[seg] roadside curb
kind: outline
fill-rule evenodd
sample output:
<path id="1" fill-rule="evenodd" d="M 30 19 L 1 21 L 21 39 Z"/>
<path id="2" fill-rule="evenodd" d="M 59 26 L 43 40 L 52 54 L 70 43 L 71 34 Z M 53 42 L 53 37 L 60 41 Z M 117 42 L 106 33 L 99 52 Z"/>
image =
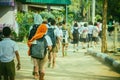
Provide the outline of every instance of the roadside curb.
<path id="1" fill-rule="evenodd" d="M 104 53 L 102 53 L 98 51 L 93 50 L 92 48 L 88 48 L 87 50 L 87 54 L 91 55 L 100 60 L 111 66 L 116 70 L 119 72 L 120 72 L 120 61 L 118 61 L 112 58 L 106 54 Z"/>

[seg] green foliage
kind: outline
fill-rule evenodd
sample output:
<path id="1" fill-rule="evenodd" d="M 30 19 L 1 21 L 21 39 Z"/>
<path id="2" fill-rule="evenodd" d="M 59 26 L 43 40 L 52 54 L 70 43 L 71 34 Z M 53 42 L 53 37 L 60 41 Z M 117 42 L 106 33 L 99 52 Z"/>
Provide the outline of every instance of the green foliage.
<path id="1" fill-rule="evenodd" d="M 95 17 L 95 21 L 102 20 L 102 19 L 101 15 L 96 15 Z"/>
<path id="2" fill-rule="evenodd" d="M 40 13 L 40 14 L 44 20 L 49 19 L 47 18 L 51 18 L 55 19 L 55 16 L 50 12 L 44 11 Z"/>
<path id="3" fill-rule="evenodd" d="M 26 13 L 20 12 L 17 13 L 17 18 L 16 19 L 18 23 L 19 27 L 19 31 L 18 40 L 20 41 L 24 40 L 22 39 L 28 35 L 30 26 L 33 24 L 33 13 L 31 12 Z"/>

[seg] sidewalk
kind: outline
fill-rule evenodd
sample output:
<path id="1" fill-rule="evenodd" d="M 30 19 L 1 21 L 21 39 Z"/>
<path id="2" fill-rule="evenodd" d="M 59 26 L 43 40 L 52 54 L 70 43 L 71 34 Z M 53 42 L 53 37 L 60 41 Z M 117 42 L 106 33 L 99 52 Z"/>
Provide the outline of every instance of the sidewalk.
<path id="1" fill-rule="evenodd" d="M 90 55 L 85 55 L 86 49 L 81 49 L 81 47 L 78 48 L 80 48 L 78 52 L 74 53 L 73 54 L 73 49 L 71 44 L 70 47 L 69 47 L 67 56 L 63 57 L 62 56 L 61 50 L 58 54 L 56 62 L 56 67 L 54 69 L 50 68 L 47 68 L 46 66 L 46 71 L 45 80 L 120 80 L 120 74 L 114 71 L 109 67 L 103 64 Z M 18 44 L 20 48 L 21 64 L 22 67 L 20 71 L 16 71 L 16 80 L 34 80 L 32 74 L 32 69 L 33 67 L 32 62 L 29 56 L 27 56 L 27 49 L 28 51 L 27 45 L 22 43 L 18 43 Z"/>

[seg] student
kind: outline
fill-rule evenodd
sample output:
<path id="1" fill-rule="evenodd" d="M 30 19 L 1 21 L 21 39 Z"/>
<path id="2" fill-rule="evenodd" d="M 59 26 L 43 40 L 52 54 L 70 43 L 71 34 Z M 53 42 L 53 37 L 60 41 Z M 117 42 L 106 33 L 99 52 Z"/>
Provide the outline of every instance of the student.
<path id="1" fill-rule="evenodd" d="M 76 21 L 73 26 L 72 32 L 73 38 L 73 48 L 75 49 L 74 52 L 77 50 L 78 51 L 79 37 L 80 39 L 79 35 L 80 35 L 78 24 Z"/>
<path id="2" fill-rule="evenodd" d="M 93 34 L 92 32 L 93 36 L 92 34 L 93 38 L 94 46 L 93 47 L 95 48 L 99 40 L 98 38 L 99 30 L 97 26 L 97 23 L 95 21 L 93 29 Z"/>
<path id="3" fill-rule="evenodd" d="M 59 42 L 60 37 L 59 30 L 57 26 L 56 25 L 56 21 L 53 19 L 51 19 L 49 23 L 48 21 L 49 25 L 48 23 L 48 32 L 47 33 L 50 37 L 52 41 L 53 45 L 52 44 L 52 49 L 49 53 L 49 57 L 48 55 L 49 60 L 48 67 L 51 67 L 51 63 L 52 64 L 52 68 L 56 67 L 55 66 L 56 60 L 56 56 L 57 54 L 56 53 L 58 52 L 58 48 L 56 42 L 57 44 L 57 39 Z"/>
<path id="4" fill-rule="evenodd" d="M 34 41 L 38 39 L 43 37 L 44 35 L 46 42 L 47 45 L 46 45 L 49 51 L 50 50 L 52 49 L 52 42 L 49 36 L 46 34 L 48 29 L 47 26 L 47 24 L 43 23 L 42 23 L 38 28 L 35 34 L 32 38 L 32 39 L 28 41 L 28 43 L 29 49 L 33 43 L 34 45 Z M 45 65 L 48 60 L 48 55 L 46 51 L 45 55 L 46 54 L 44 58 L 42 59 L 37 59 L 36 57 L 37 65 L 35 66 L 38 66 L 39 76 L 39 80 L 44 80 L 45 70 Z M 29 52 L 29 54 L 30 54 L 30 53 Z"/>
<path id="5" fill-rule="evenodd" d="M 57 41 L 57 45 L 59 50 L 60 50 L 61 42 L 63 36 L 62 27 L 62 22 L 59 22 L 57 26 L 59 30 L 60 39 L 58 40 Z"/>
<path id="6" fill-rule="evenodd" d="M 63 56 L 67 55 L 67 51 L 68 47 L 69 43 L 68 45 L 68 38 L 72 39 L 73 38 L 71 34 L 70 30 L 66 24 L 66 22 L 64 20 L 62 23 L 62 34 L 63 32 L 62 39 L 62 56 L 65 57 Z"/>
<path id="7" fill-rule="evenodd" d="M 86 43 L 88 40 L 88 30 L 87 23 L 85 23 L 83 27 L 82 34 L 82 43 L 81 41 L 82 45 L 82 48 L 85 49 L 86 47 L 85 48 Z"/>
<path id="8" fill-rule="evenodd" d="M 38 11 L 35 11 L 34 16 L 33 14 L 33 18 L 34 24 L 30 27 L 28 39 L 29 40 L 33 37 L 36 32 L 36 31 L 40 24 L 42 24 L 43 20 L 41 16 Z M 36 59 L 32 58 L 34 66 L 33 68 L 33 72 L 34 78 L 37 78 L 38 76 L 38 68 Z"/>
<path id="9" fill-rule="evenodd" d="M 16 42 L 10 39 L 11 31 L 12 30 L 8 27 L 4 27 L 3 29 L 3 33 L 4 37 L 2 41 L 0 43 L 0 60 L 1 64 L 0 62 L 1 69 L 0 70 L 0 74 L 2 74 L 4 79 L 2 80 L 15 80 L 15 65 L 14 58 L 16 55 L 17 63 L 18 61 L 17 66 L 17 70 L 21 69 L 20 68 L 20 58 L 18 50 L 18 46 L 17 46 Z"/>
<path id="10" fill-rule="evenodd" d="M 94 26 L 92 21 L 91 20 L 88 24 L 88 47 L 92 47 L 92 35 L 93 31 L 92 33 L 93 29 Z"/>

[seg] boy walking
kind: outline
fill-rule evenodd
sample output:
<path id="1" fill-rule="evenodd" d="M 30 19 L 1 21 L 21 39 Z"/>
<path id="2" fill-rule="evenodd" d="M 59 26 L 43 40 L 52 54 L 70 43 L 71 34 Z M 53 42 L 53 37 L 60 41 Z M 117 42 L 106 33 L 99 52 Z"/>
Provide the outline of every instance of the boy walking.
<path id="1" fill-rule="evenodd" d="M 18 61 L 17 66 L 17 70 L 21 69 L 20 68 L 20 57 L 18 51 L 18 47 L 15 41 L 14 41 L 10 39 L 11 29 L 8 27 L 4 27 L 3 30 L 4 39 L 0 42 L 0 67 L 1 65 L 0 70 L 0 74 L 2 74 L 4 79 L 2 80 L 15 80 L 15 67 L 14 58 L 16 55 L 17 63 Z"/>

